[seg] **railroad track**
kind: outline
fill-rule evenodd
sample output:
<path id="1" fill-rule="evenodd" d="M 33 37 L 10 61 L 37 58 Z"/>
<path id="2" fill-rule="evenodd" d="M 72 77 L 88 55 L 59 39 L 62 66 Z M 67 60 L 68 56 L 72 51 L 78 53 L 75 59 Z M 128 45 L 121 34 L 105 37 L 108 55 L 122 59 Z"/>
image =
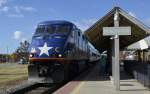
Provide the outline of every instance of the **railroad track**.
<path id="1" fill-rule="evenodd" d="M 27 81 L 27 82 L 20 84 L 22 85 L 16 85 L 18 86 L 5 90 L 7 91 L 0 91 L 0 94 L 50 94 L 57 90 L 58 89 L 65 84 L 66 84 L 66 82 L 62 82 L 58 84 L 47 84 L 39 83 L 31 82 Z M 92 66 L 92 67 L 84 71 L 81 71 L 83 72 L 79 75 L 78 75 L 79 77 L 82 73 L 83 76 L 84 72 L 86 75 L 88 71 L 89 72 L 94 66 Z"/>
<path id="2" fill-rule="evenodd" d="M 52 93 L 63 85 L 63 83 L 57 84 L 51 84 L 37 83 L 26 83 L 24 84 L 19 86 L 19 85 L 16 87 L 9 89 L 5 92 L 1 93 L 4 94 L 51 94 Z"/>

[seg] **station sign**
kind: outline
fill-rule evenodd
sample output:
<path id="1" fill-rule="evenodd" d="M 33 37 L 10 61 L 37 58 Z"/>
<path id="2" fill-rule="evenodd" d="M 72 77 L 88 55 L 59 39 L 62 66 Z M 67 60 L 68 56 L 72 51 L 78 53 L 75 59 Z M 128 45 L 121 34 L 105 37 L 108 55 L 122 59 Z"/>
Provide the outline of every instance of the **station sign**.
<path id="1" fill-rule="evenodd" d="M 119 35 L 131 35 L 131 27 L 103 27 L 103 35 L 106 36 Z"/>

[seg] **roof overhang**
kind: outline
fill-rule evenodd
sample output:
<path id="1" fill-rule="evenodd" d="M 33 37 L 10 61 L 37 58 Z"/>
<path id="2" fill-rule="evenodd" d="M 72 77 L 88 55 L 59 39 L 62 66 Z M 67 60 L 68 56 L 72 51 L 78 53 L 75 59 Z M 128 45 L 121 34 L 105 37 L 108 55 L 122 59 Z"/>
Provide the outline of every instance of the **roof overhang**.
<path id="1" fill-rule="evenodd" d="M 114 25 L 114 14 L 117 10 L 118 11 L 120 20 L 119 22 L 119 26 L 131 26 L 131 35 L 127 36 L 120 36 L 120 49 L 122 49 L 129 45 L 138 41 L 144 38 L 150 34 L 150 30 L 149 27 L 148 27 L 138 20 L 130 15 L 126 12 L 120 8 L 118 7 L 114 7 L 112 10 L 99 20 L 93 25 L 88 29 L 85 31 L 85 35 L 90 42 L 95 46 L 95 48 L 99 50 L 99 51 L 108 49 L 112 46 L 109 45 L 111 45 L 111 41 L 109 36 L 103 36 L 103 27 L 113 27 Z"/>
<path id="2" fill-rule="evenodd" d="M 149 49 L 150 47 L 150 36 L 147 37 L 135 43 L 130 45 L 127 47 L 126 46 L 126 50 L 142 50 Z"/>

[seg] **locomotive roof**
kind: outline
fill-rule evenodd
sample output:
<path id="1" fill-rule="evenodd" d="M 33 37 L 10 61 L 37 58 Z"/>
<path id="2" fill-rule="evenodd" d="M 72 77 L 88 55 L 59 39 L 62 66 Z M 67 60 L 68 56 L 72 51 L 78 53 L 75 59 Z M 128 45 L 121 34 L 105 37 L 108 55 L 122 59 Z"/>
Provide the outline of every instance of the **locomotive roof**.
<path id="1" fill-rule="evenodd" d="M 38 25 L 46 25 L 59 24 L 68 24 L 72 25 L 74 24 L 68 21 L 60 20 L 53 20 L 51 21 L 44 21 L 39 23 Z"/>

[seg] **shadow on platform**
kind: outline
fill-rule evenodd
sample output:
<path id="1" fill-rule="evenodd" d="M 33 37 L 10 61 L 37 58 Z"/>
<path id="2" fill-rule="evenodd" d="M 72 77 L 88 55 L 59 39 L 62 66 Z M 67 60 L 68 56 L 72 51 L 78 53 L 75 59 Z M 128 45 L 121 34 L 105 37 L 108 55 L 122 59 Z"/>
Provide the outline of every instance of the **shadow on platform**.
<path id="1" fill-rule="evenodd" d="M 100 70 L 98 66 L 97 65 L 95 66 L 94 67 L 87 70 L 86 71 L 86 72 L 81 73 L 77 78 L 72 81 L 106 81 L 110 80 L 110 77 L 105 75 L 101 75 L 99 71 Z"/>

